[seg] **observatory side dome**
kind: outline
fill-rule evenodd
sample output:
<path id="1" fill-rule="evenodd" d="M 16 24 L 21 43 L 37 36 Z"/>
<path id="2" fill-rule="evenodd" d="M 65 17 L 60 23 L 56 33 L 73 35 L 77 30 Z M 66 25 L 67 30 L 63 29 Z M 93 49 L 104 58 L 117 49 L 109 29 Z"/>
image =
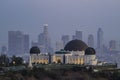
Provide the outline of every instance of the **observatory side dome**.
<path id="1" fill-rule="evenodd" d="M 85 51 L 85 55 L 95 55 L 96 53 L 94 48 L 88 47 Z"/>
<path id="2" fill-rule="evenodd" d="M 33 46 L 30 50 L 30 54 L 39 54 L 40 53 L 40 49 L 36 46 Z"/>

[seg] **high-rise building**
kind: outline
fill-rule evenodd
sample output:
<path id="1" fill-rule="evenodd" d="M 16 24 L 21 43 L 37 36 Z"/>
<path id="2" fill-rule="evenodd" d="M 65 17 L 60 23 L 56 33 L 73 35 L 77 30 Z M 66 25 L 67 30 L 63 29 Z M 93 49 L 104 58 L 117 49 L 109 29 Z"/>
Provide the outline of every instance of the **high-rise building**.
<path id="1" fill-rule="evenodd" d="M 7 52 L 7 47 L 6 46 L 2 46 L 1 49 L 1 54 L 6 54 Z"/>
<path id="2" fill-rule="evenodd" d="M 72 37 L 72 40 L 75 40 L 76 38 L 76 36 L 74 34 Z"/>
<path id="3" fill-rule="evenodd" d="M 103 46 L 103 32 L 101 28 L 99 28 L 97 32 L 97 48 L 102 48 Z"/>
<path id="4" fill-rule="evenodd" d="M 116 41 L 115 40 L 111 40 L 109 43 L 109 50 L 112 51 L 116 50 L 117 48 Z"/>
<path id="5" fill-rule="evenodd" d="M 44 39 L 44 35 L 45 34 L 41 33 L 38 35 L 38 39 L 39 45 L 43 45 L 45 40 Z"/>
<path id="6" fill-rule="evenodd" d="M 23 35 L 24 39 L 23 41 L 24 41 L 23 45 L 24 43 L 24 53 L 29 53 L 29 35 Z"/>
<path id="7" fill-rule="evenodd" d="M 63 42 L 61 41 L 57 41 L 56 44 L 56 50 L 54 51 L 61 51 L 59 50 L 64 49 L 63 44 Z"/>
<path id="8" fill-rule="evenodd" d="M 61 39 L 63 43 L 63 48 L 69 41 L 69 35 L 63 35 Z"/>
<path id="9" fill-rule="evenodd" d="M 88 46 L 94 48 L 94 37 L 91 33 L 88 37 Z"/>
<path id="10" fill-rule="evenodd" d="M 29 36 L 28 35 L 24 35 L 21 31 L 8 31 L 8 51 L 9 55 L 20 55 L 25 53 L 28 52 L 29 48 Z"/>
<path id="11" fill-rule="evenodd" d="M 73 34 L 73 40 L 78 39 L 78 40 L 82 40 L 82 31 L 76 31 L 74 36 Z"/>
<path id="12" fill-rule="evenodd" d="M 22 54 L 24 50 L 23 49 L 23 36 L 22 32 L 18 31 L 9 31 L 8 34 L 8 51 L 10 55 L 15 55 Z"/>
<path id="13" fill-rule="evenodd" d="M 51 48 L 50 37 L 48 31 L 48 24 L 44 24 L 44 33 L 43 31 L 44 36 L 44 40 L 45 42 L 44 41 L 45 47 L 45 52 L 51 52 Z"/>
<path id="14" fill-rule="evenodd" d="M 44 24 L 44 28 L 43 33 L 40 33 L 38 37 L 38 42 L 39 46 L 38 47 L 43 51 L 40 51 L 44 53 L 48 52 L 52 52 L 51 44 L 50 37 L 48 31 L 48 24 Z"/>
<path id="15" fill-rule="evenodd" d="M 81 40 L 82 40 L 82 31 L 76 31 L 75 35 L 76 33 L 76 39 Z"/>

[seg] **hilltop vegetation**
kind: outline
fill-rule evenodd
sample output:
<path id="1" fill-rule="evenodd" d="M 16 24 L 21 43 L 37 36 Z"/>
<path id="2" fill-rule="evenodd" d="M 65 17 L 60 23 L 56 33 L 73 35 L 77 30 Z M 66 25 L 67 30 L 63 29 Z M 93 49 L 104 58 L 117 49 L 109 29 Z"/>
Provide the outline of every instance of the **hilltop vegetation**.
<path id="1" fill-rule="evenodd" d="M 31 69 L 26 69 L 18 71 L 9 71 L 5 73 L 0 75 L 0 80 L 120 80 L 120 72 L 118 71 L 105 71 L 97 72 L 93 72 L 91 69 L 87 70 L 83 68 L 82 69 L 80 68 L 63 69 L 56 69 L 46 70 L 43 68 L 38 68 L 34 67 L 31 71 Z"/>

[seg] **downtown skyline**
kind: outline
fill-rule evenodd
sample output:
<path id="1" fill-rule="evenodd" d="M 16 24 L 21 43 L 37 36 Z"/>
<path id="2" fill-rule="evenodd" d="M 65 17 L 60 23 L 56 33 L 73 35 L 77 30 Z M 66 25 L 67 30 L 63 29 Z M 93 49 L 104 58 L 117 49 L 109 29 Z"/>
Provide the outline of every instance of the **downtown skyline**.
<path id="1" fill-rule="evenodd" d="M 93 34 L 93 35 L 95 39 L 95 45 L 96 43 L 97 35 L 97 31 L 99 27 L 102 28 L 102 29 L 104 33 L 104 43 L 107 43 L 108 46 L 109 41 L 113 39 L 119 41 L 120 39 L 119 35 L 118 34 L 120 26 L 119 22 L 120 20 L 120 8 L 119 10 L 120 4 L 119 6 L 120 2 L 119 0 L 99 0 L 101 1 L 95 0 L 90 0 L 92 1 L 86 0 L 75 0 L 67 1 L 69 0 L 64 1 L 64 0 L 59 1 L 51 0 L 52 1 L 47 0 L 35 1 L 29 0 L 24 1 L 22 0 L 20 1 L 10 0 L 3 1 L 1 0 L 0 3 L 0 18 L 1 16 L 0 23 L 0 33 L 1 31 L 0 38 L 0 46 L 7 46 L 8 42 L 7 41 L 8 38 L 7 37 L 8 31 L 15 31 L 19 30 L 25 33 L 30 35 L 30 40 L 33 41 L 37 41 L 37 37 L 39 33 L 41 33 L 43 30 L 43 24 L 48 24 L 49 26 L 49 33 L 51 37 L 52 44 L 56 45 L 55 44 L 54 42 L 60 40 L 62 35 L 68 35 L 72 36 L 76 30 L 81 31 L 83 31 L 83 42 L 84 40 L 87 44 L 87 39 L 89 34 Z"/>
<path id="2" fill-rule="evenodd" d="M 14 51 L 12 52 L 13 54 L 15 49 L 16 51 L 17 49 L 23 52 L 25 51 L 22 49 L 27 49 L 25 50 L 29 51 L 29 47 L 30 48 L 33 46 L 38 46 L 44 54 L 45 53 L 50 51 L 50 53 L 51 53 L 57 50 L 64 49 L 64 47 L 69 41 L 78 39 L 79 40 L 85 41 L 81 39 L 83 38 L 83 31 L 75 31 L 75 36 L 74 34 L 72 35 L 61 35 L 61 39 L 57 41 L 55 41 L 54 47 L 53 44 L 51 46 L 51 42 L 54 42 L 52 41 L 51 40 L 51 36 L 49 34 L 48 24 L 44 24 L 43 27 L 44 28 L 43 33 L 38 34 L 37 39 L 37 41 L 31 41 L 29 37 L 26 36 L 30 36 L 29 34 L 25 34 L 26 35 L 25 42 L 24 44 L 23 40 L 24 41 L 24 33 L 20 31 L 8 31 L 8 42 L 7 46 L 2 46 L 1 48 L 2 52 L 4 52 L 3 48 L 6 47 L 4 48 L 8 47 L 8 54 L 9 53 L 10 53 L 9 51 L 12 50 Z M 90 47 L 92 47 L 98 50 L 103 51 L 103 47 L 105 47 L 104 51 L 105 49 L 105 51 L 109 51 L 109 50 L 111 46 L 115 46 L 117 48 L 114 48 L 115 52 L 117 49 L 119 52 L 120 44 L 118 41 L 114 40 L 114 43 L 112 44 L 110 43 L 112 39 L 107 42 L 108 45 L 107 45 L 103 43 L 104 41 L 104 33 L 100 27 L 97 32 L 97 42 L 96 40 L 92 34 L 90 34 L 86 37 L 88 38 L 87 41 L 88 42 L 84 42 Z M 22 45 L 24 45 L 27 47 L 22 47 Z M 14 46 L 16 46 L 16 49 L 15 48 Z M 111 49 L 113 49 L 112 47 Z M 26 51 L 24 52 L 26 53 Z M 48 26 L 45 26 L 46 25 Z M 10 34 L 11 33 L 13 34 Z M 21 34 L 18 34 L 19 33 Z M 118 44 L 115 44 L 116 43 Z M 18 47 L 20 48 L 17 48 Z M 19 54 L 19 51 L 18 52 Z M 99 54 L 99 51 L 98 52 Z M 27 52 L 28 53 L 30 52 Z"/>

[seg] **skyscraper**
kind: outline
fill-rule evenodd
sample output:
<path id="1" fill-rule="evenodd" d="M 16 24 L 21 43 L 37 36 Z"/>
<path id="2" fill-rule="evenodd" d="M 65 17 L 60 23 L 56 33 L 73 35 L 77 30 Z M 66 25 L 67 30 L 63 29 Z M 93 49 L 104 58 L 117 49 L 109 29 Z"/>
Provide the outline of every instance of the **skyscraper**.
<path id="1" fill-rule="evenodd" d="M 82 31 L 76 31 L 76 39 L 81 40 L 82 40 Z"/>
<path id="2" fill-rule="evenodd" d="M 7 47 L 6 46 L 2 46 L 1 49 L 1 54 L 6 54 L 7 52 Z"/>
<path id="3" fill-rule="evenodd" d="M 88 46 L 94 48 L 94 37 L 91 33 L 88 37 Z"/>
<path id="4" fill-rule="evenodd" d="M 73 34 L 73 41 L 75 39 L 82 40 L 82 31 L 77 31 L 76 31 L 74 36 Z"/>
<path id="5" fill-rule="evenodd" d="M 109 43 L 109 50 L 112 51 L 116 50 L 117 48 L 116 41 L 115 40 L 111 40 Z"/>
<path id="6" fill-rule="evenodd" d="M 22 32 L 18 31 L 9 31 L 8 34 L 8 53 L 11 55 L 15 55 L 22 54 L 24 50 L 23 47 L 23 36 Z"/>
<path id="7" fill-rule="evenodd" d="M 54 51 L 61 51 L 59 50 L 64 49 L 63 44 L 63 42 L 61 41 L 57 41 L 56 44 L 56 50 Z"/>
<path id="8" fill-rule="evenodd" d="M 38 36 L 38 41 L 39 45 L 43 45 L 45 40 L 44 39 L 44 33 L 40 33 Z"/>
<path id="9" fill-rule="evenodd" d="M 44 41 L 45 47 L 45 52 L 51 52 L 51 48 L 50 37 L 48 31 L 48 24 L 44 24 L 44 29 L 43 36 L 44 34 L 44 39 L 45 43 Z"/>
<path id="10" fill-rule="evenodd" d="M 28 35 L 24 35 L 21 31 L 8 31 L 8 51 L 9 55 L 20 55 L 28 52 L 29 48 L 29 36 Z"/>
<path id="11" fill-rule="evenodd" d="M 72 40 L 75 40 L 76 38 L 76 36 L 74 34 L 72 37 Z"/>
<path id="12" fill-rule="evenodd" d="M 63 43 L 63 48 L 69 41 L 69 35 L 63 35 L 61 39 Z"/>
<path id="13" fill-rule="evenodd" d="M 44 27 L 43 33 L 40 33 L 38 36 L 38 42 L 39 46 L 38 47 L 43 51 L 40 51 L 45 53 L 48 52 L 52 52 L 51 44 L 50 37 L 48 31 L 48 24 L 45 24 L 43 25 Z"/>
<path id="14" fill-rule="evenodd" d="M 29 35 L 25 35 L 27 34 L 23 35 L 23 36 L 24 41 L 23 39 L 24 43 L 23 41 L 24 48 L 24 53 L 29 53 Z"/>
<path id="15" fill-rule="evenodd" d="M 101 28 L 99 28 L 97 32 L 97 48 L 102 48 L 103 46 L 103 32 Z"/>

